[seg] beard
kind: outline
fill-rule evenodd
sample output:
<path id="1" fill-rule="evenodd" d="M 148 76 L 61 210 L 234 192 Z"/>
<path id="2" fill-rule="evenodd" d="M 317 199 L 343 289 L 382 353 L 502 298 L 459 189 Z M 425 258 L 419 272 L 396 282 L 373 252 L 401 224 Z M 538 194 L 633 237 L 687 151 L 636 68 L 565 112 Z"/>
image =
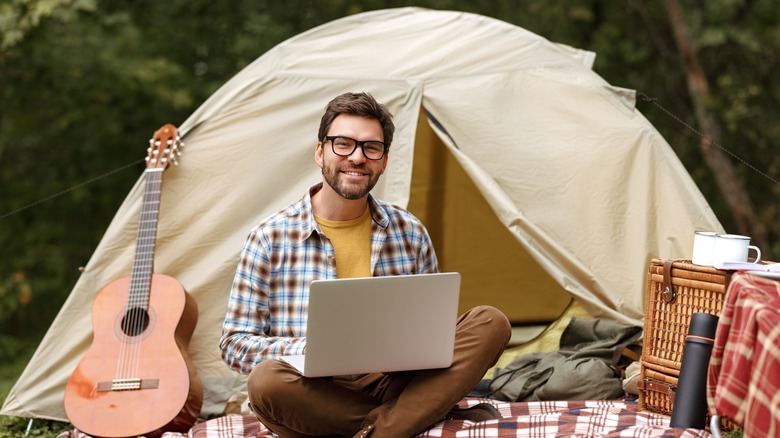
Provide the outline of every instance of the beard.
<path id="1" fill-rule="evenodd" d="M 337 194 L 346 199 L 351 200 L 357 200 L 367 195 L 377 183 L 381 173 L 377 173 L 365 167 L 357 167 L 345 162 L 343 163 L 333 163 L 329 164 L 325 163 L 322 169 L 322 173 L 326 182 Z M 366 172 L 368 176 L 367 180 L 363 177 L 360 182 L 348 181 L 346 176 L 342 175 L 340 171 L 349 171 L 352 170 L 358 170 Z"/>

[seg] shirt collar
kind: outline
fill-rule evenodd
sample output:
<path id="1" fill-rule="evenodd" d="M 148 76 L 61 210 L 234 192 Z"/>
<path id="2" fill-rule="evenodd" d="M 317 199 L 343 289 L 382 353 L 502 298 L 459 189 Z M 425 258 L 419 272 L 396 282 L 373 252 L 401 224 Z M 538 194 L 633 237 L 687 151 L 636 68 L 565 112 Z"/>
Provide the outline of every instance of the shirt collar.
<path id="1" fill-rule="evenodd" d="M 301 224 L 302 228 L 301 239 L 303 241 L 309 238 L 315 232 L 322 233 L 314 217 L 311 198 L 315 194 L 322 189 L 323 182 L 311 185 L 299 204 L 299 210 L 292 212 L 301 215 Z M 368 198 L 368 203 L 373 222 L 382 228 L 386 228 L 389 224 L 389 218 L 383 206 L 370 192 Z"/>

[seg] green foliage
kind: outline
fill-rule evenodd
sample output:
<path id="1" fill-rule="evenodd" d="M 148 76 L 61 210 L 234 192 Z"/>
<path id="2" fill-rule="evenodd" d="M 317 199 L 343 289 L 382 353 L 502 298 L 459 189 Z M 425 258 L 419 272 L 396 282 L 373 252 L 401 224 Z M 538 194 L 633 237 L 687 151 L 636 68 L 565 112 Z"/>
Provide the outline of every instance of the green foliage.
<path id="1" fill-rule="evenodd" d="M 729 431 L 725 431 L 720 434 L 724 438 L 742 438 L 744 435 L 743 431 L 741 428 L 737 428 L 737 429 Z"/>
<path id="2" fill-rule="evenodd" d="M 72 19 L 77 11 L 95 11 L 95 0 L 35 0 L 31 1 L 17 0 L 10 0 L 0 5 L 0 34 L 2 38 L 0 42 L 0 52 L 9 49 L 22 40 L 43 21 L 50 18 L 55 18 L 66 21 Z"/>
<path id="3" fill-rule="evenodd" d="M 58 436 L 59 434 L 73 428 L 69 424 L 65 423 L 47 420 L 36 419 L 31 422 L 28 418 L 0 416 L 0 438 L 34 438 L 38 437 L 43 438 L 49 438 Z"/>

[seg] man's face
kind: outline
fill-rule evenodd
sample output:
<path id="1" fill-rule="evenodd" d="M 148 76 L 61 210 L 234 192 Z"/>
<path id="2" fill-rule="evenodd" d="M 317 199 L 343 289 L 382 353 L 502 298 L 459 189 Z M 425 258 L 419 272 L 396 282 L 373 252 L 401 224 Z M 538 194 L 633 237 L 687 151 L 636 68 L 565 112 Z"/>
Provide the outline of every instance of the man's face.
<path id="1" fill-rule="evenodd" d="M 354 200 L 362 198 L 367 195 L 375 185 L 385 169 L 387 161 L 387 154 L 379 160 L 370 160 L 365 157 L 361 147 L 357 147 L 350 156 L 338 156 L 333 151 L 331 141 L 318 142 L 315 157 L 322 170 L 325 182 L 339 195 L 345 199 Z M 374 140 L 383 141 L 384 137 L 380 123 L 376 120 L 353 115 L 341 114 L 335 118 L 328 131 L 327 136 L 344 136 L 360 141 Z"/>

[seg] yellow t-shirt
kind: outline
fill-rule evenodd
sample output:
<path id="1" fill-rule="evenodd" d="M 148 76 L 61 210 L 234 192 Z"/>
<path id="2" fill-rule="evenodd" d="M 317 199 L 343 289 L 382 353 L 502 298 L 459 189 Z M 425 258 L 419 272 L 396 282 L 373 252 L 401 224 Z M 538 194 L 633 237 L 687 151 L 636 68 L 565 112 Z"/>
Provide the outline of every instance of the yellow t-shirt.
<path id="1" fill-rule="evenodd" d="M 315 219 L 323 232 L 333 244 L 335 253 L 337 277 L 344 278 L 367 277 L 371 276 L 370 267 L 371 239 L 371 216 L 368 206 L 365 212 L 358 218 L 346 221 L 331 221 L 315 215 Z"/>

